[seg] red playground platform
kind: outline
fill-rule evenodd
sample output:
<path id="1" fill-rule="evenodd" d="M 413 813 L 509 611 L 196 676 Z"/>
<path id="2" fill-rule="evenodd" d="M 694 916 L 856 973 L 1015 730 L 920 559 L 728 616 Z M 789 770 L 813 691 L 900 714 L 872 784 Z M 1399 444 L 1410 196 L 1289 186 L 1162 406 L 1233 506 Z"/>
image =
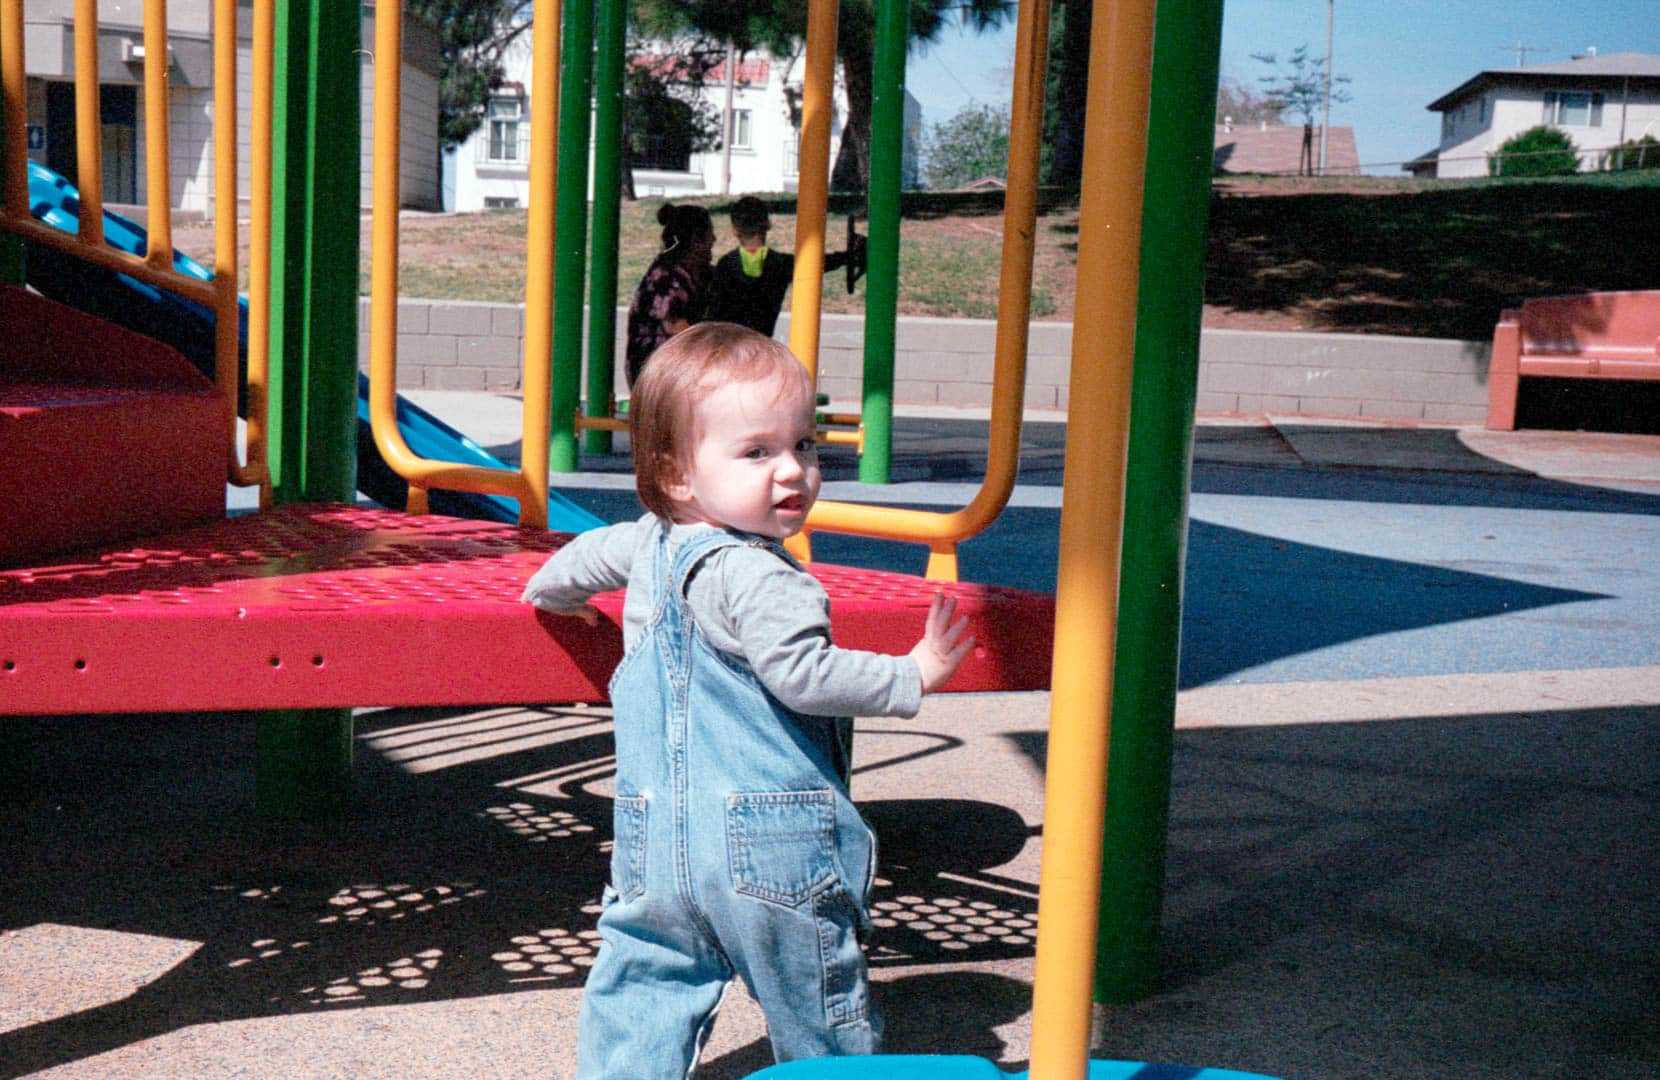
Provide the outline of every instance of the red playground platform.
<path id="1" fill-rule="evenodd" d="M 599 701 L 621 652 L 621 592 L 595 598 L 607 618 L 597 627 L 535 611 L 518 599 L 528 577 L 570 536 L 508 525 L 339 505 L 300 505 L 110 546 L 0 573 L 0 715 Z M 954 595 L 980 644 L 945 689 L 952 691 L 1043 689 L 1050 683 L 1054 600 L 1047 596 L 963 583 L 943 583 L 892 573 L 816 565 L 812 569 L 831 595 L 835 638 L 841 646 L 904 654 L 918 639 L 932 592 Z"/>

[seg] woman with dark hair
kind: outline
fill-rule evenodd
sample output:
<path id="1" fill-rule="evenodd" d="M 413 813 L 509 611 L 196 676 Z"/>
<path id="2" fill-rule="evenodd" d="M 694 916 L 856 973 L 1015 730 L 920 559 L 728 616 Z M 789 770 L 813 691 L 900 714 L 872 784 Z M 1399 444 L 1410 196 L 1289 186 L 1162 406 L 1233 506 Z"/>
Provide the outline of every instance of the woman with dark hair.
<path id="1" fill-rule="evenodd" d="M 626 377 L 630 388 L 654 350 L 678 332 L 706 317 L 711 274 L 710 261 L 715 237 L 709 212 L 701 206 L 665 204 L 658 212 L 663 248 L 642 278 L 630 308 L 627 321 Z"/>

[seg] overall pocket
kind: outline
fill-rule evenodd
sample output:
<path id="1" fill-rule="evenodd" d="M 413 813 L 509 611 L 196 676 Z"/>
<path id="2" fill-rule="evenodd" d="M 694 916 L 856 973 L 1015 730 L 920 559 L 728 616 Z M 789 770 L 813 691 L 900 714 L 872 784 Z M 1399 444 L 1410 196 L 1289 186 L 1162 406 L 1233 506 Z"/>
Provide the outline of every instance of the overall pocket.
<path id="1" fill-rule="evenodd" d="M 613 824 L 614 839 L 611 861 L 612 886 L 623 902 L 638 898 L 645 891 L 645 861 L 647 806 L 647 797 L 617 795 L 614 801 Z"/>
<path id="2" fill-rule="evenodd" d="M 835 852 L 835 806 L 833 792 L 828 790 L 740 794 L 727 796 L 726 832 L 731 880 L 736 892 L 794 908 L 837 879 Z"/>

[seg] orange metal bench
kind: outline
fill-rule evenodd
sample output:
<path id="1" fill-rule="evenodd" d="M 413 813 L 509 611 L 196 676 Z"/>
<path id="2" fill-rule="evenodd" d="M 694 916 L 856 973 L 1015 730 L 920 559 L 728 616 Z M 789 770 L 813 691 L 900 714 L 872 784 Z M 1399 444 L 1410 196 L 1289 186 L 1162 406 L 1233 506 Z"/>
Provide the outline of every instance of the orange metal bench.
<path id="1" fill-rule="evenodd" d="M 1514 430 L 1520 378 L 1541 376 L 1623 380 L 1660 380 L 1660 290 L 1602 292 L 1532 299 L 1517 309 L 1506 309 L 1495 328 L 1489 378 L 1489 407 L 1485 427 L 1497 430 Z"/>

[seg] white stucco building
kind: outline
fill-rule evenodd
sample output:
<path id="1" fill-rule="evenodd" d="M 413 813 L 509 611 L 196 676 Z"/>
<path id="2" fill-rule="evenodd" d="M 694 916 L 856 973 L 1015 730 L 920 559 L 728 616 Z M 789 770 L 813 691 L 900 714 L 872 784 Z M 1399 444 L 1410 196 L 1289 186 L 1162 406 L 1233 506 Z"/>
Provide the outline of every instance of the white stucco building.
<path id="1" fill-rule="evenodd" d="M 804 67 L 799 58 L 781 59 L 759 51 L 738 58 L 730 71 L 731 111 L 725 126 L 731 137 L 719 149 L 697 152 L 653 132 L 631 131 L 636 195 L 673 197 L 789 191 L 798 187 L 798 132 L 791 119 L 788 94 L 799 91 Z M 506 81 L 489 104 L 485 124 L 446 160 L 445 208 L 463 211 L 528 206 L 531 95 L 534 91 L 528 34 L 516 42 L 505 57 Z M 907 186 L 914 186 L 921 135 L 921 108 L 907 92 L 905 105 Z M 707 76 L 699 97 L 717 115 L 725 115 L 729 73 L 723 63 Z M 836 155 L 847 103 L 838 72 L 833 102 L 831 161 Z"/>
<path id="2" fill-rule="evenodd" d="M 1605 55 L 1589 54 L 1564 62 L 1482 72 L 1426 106 L 1443 117 L 1438 147 L 1402 167 L 1418 175 L 1447 178 L 1488 176 L 1488 157 L 1507 140 L 1528 129 L 1544 124 L 1565 131 L 1579 152 L 1582 172 L 1600 169 L 1608 149 L 1648 135 L 1660 140 L 1660 56 L 1630 52 Z"/>
<path id="3" fill-rule="evenodd" d="M 180 211 L 213 212 L 213 117 L 212 0 L 170 0 L 168 5 L 170 173 L 171 205 Z M 142 3 L 99 0 L 98 52 L 103 192 L 107 204 L 144 204 L 148 199 L 142 114 L 145 107 Z M 30 157 L 74 181 L 77 162 L 74 91 L 75 65 L 74 34 L 75 0 L 33 0 L 26 5 L 24 38 Z M 439 179 L 437 136 L 439 54 L 436 33 L 416 19 L 404 21 L 401 200 L 405 206 L 436 208 Z M 249 117 L 251 106 L 251 2 L 238 3 L 239 196 L 245 206 L 248 195 Z M 361 205 L 370 206 L 373 63 L 364 61 L 361 76 Z M 363 33 L 366 50 L 373 40 L 375 4 L 366 0 Z"/>

